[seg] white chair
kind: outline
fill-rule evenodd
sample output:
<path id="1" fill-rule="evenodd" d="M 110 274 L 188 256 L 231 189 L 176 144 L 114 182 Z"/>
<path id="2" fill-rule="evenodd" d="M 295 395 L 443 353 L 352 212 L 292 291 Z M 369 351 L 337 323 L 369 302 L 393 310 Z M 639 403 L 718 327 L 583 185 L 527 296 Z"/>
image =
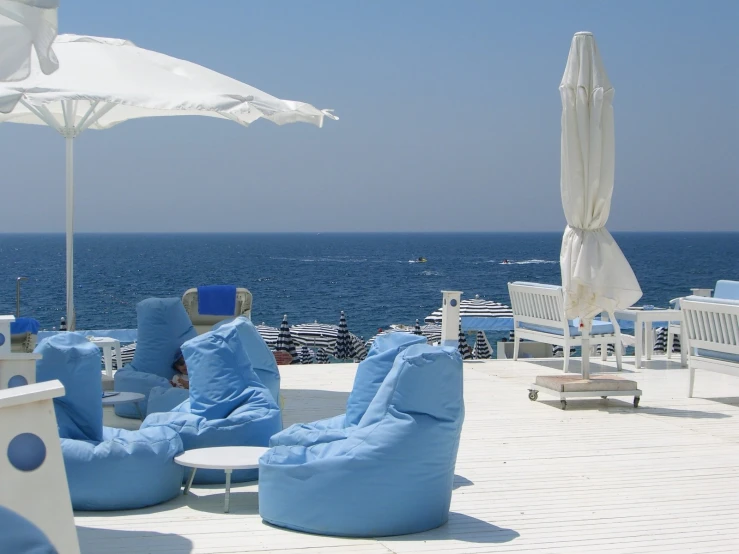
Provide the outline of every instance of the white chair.
<path id="1" fill-rule="evenodd" d="M 198 288 L 191 288 L 186 291 L 182 298 L 182 302 L 198 334 L 201 334 L 210 330 L 212 326 L 221 321 L 232 317 L 243 316 L 251 319 L 253 294 L 246 288 L 236 288 L 236 299 L 234 307 L 233 314 L 227 315 L 214 315 L 200 314 L 198 310 Z"/>
<path id="2" fill-rule="evenodd" d="M 563 346 L 564 354 L 564 372 L 568 371 L 570 347 L 582 345 L 582 337 L 579 327 L 565 317 L 563 290 L 560 286 L 521 282 L 515 282 L 508 285 L 514 319 L 514 361 L 518 358 L 520 340 L 525 339 Z M 607 356 L 607 344 L 614 344 L 618 370 L 622 370 L 622 346 L 620 329 L 614 317 L 610 317 L 610 321 L 594 320 L 589 338 L 591 346 L 601 345 L 601 359 L 605 360 Z M 590 354 L 584 352 L 583 356 Z"/>

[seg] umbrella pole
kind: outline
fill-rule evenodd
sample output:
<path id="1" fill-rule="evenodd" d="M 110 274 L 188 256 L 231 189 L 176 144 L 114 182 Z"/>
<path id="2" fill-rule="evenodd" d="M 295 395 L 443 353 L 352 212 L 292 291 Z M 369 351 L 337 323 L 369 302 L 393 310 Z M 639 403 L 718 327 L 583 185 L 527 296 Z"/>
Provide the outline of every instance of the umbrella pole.
<path id="1" fill-rule="evenodd" d="M 582 375 L 583 379 L 590 379 L 589 360 L 590 362 L 590 346 L 589 335 L 591 328 L 592 322 L 590 319 L 582 320 L 582 344 L 581 348 L 582 352 L 582 360 L 581 364 L 582 368 Z"/>
<path id="2" fill-rule="evenodd" d="M 65 136 L 66 148 L 66 301 L 67 329 L 73 332 L 76 328 L 76 320 L 74 306 L 74 292 L 73 259 L 74 257 L 73 246 L 74 194 L 73 161 L 73 136 Z"/>

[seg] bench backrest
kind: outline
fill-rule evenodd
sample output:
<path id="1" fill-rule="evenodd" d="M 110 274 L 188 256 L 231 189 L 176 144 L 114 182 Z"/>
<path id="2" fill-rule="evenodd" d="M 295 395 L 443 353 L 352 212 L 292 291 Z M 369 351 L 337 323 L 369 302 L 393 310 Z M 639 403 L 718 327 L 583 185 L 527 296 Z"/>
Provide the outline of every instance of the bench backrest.
<path id="1" fill-rule="evenodd" d="M 524 322 L 532 324 L 541 325 L 569 330 L 568 321 L 565 316 L 563 291 L 561 286 L 522 282 L 508 283 L 509 292 L 514 319 L 514 325 L 518 327 L 518 322 Z"/>
<path id="2" fill-rule="evenodd" d="M 739 300 L 731 300 L 693 296 L 689 296 L 681 300 L 684 330 L 691 348 L 700 348 L 734 354 L 739 354 Z"/>
<path id="3" fill-rule="evenodd" d="M 236 300 L 233 314 L 224 316 L 200 314 L 198 310 L 198 288 L 190 288 L 183 295 L 182 302 L 197 332 L 201 334 L 211 329 L 213 325 L 225 319 L 229 319 L 239 316 L 244 316 L 251 320 L 252 304 L 252 294 L 247 288 L 236 288 Z"/>

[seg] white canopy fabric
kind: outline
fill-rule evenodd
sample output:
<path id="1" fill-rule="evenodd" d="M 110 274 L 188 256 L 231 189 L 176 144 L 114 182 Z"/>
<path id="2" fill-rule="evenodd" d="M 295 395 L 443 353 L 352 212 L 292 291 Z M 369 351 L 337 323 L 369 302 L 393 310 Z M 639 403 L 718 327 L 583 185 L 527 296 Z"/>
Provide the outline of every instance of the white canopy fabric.
<path id="1" fill-rule="evenodd" d="M 128 40 L 72 35 L 59 35 L 53 44 L 61 68 L 49 76 L 32 69 L 28 78 L 14 83 L 5 83 L 0 86 L 0 102 L 21 94 L 20 101 L 6 113 L 0 113 L 0 121 L 51 126 L 66 138 L 66 157 L 67 321 L 69 330 L 75 330 L 75 317 L 73 291 L 73 222 L 74 214 L 73 139 L 86 129 L 106 129 L 127 120 L 145 117 L 185 115 L 207 116 L 231 120 L 245 126 L 262 117 L 277 124 L 304 122 L 321 127 L 325 118 L 338 119 L 330 110 L 320 110 L 307 103 L 279 99 L 251 86 L 196 64 L 138 47 Z"/>
<path id="2" fill-rule="evenodd" d="M 54 72 L 58 67 L 58 62 L 52 48 L 52 44 L 57 35 L 57 18 L 58 0 L 0 0 L 0 81 L 16 81 L 27 78 L 30 72 L 33 49 L 37 53 L 40 70 L 46 74 Z"/>
<path id="3" fill-rule="evenodd" d="M 573 37 L 565 71 L 559 88 L 562 102 L 561 137 L 561 194 L 564 211 L 568 225 L 564 233 L 561 250 L 560 261 L 567 317 L 589 320 L 604 311 L 612 314 L 614 310 L 629 307 L 641 297 L 642 292 L 630 265 L 615 241 L 605 227 L 609 216 L 614 185 L 615 151 L 613 101 L 614 90 L 609 81 L 592 33 L 576 33 Z"/>

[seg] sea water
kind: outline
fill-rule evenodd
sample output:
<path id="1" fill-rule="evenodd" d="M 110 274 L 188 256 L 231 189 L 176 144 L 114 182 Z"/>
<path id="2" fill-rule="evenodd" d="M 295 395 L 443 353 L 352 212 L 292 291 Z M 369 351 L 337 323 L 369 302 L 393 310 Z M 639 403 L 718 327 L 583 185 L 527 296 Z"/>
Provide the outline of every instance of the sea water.
<path id="1" fill-rule="evenodd" d="M 463 290 L 463 298 L 479 297 L 509 304 L 507 282 L 519 280 L 561 284 L 559 262 L 560 233 L 520 233 L 446 234 L 80 234 L 75 237 L 75 298 L 78 329 L 136 328 L 135 303 L 148 297 L 181 297 L 186 289 L 206 284 L 231 284 L 248 288 L 254 295 L 253 322 L 278 326 L 284 313 L 292 324 L 316 321 L 337 324 L 343 309 L 351 331 L 367 339 L 393 323 L 413 324 L 440 307 L 441 290 Z M 613 233 L 634 270 L 644 292 L 640 303 L 666 307 L 670 299 L 689 294 L 692 287 L 712 288 L 718 279 L 739 279 L 739 233 Z M 15 314 L 16 276 L 29 277 L 22 284 L 21 315 L 37 318 L 44 329 L 56 328 L 65 312 L 65 240 L 63 235 L 0 235 L 0 314 Z"/>

